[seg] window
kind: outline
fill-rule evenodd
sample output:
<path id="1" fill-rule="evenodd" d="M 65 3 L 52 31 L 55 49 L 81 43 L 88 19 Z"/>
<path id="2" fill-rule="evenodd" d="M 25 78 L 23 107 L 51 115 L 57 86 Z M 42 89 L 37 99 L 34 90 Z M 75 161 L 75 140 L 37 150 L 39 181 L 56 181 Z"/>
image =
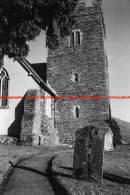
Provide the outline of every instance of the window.
<path id="1" fill-rule="evenodd" d="M 72 79 L 71 77 L 72 82 L 76 83 L 80 81 L 80 73 L 75 72 L 73 73 L 72 74 Z"/>
<path id="2" fill-rule="evenodd" d="M 80 45 L 80 32 L 76 32 L 76 45 Z"/>
<path id="3" fill-rule="evenodd" d="M 79 9 L 81 9 L 85 8 L 85 4 L 86 4 L 84 1 L 83 3 L 79 3 L 78 6 Z"/>
<path id="4" fill-rule="evenodd" d="M 70 45 L 74 45 L 74 33 L 72 32 L 70 36 Z"/>
<path id="5" fill-rule="evenodd" d="M 73 109 L 74 117 L 76 118 L 80 118 L 80 106 L 74 106 Z"/>
<path id="6" fill-rule="evenodd" d="M 79 77 L 78 73 L 74 73 L 74 81 L 77 82 L 79 81 Z"/>
<path id="7" fill-rule="evenodd" d="M 82 10 L 86 8 L 84 7 L 92 7 L 93 5 L 93 0 L 87 0 L 85 4 L 85 2 L 79 2 L 77 6 L 77 9 L 81 9 Z"/>
<path id="8" fill-rule="evenodd" d="M 81 33 L 81 32 L 78 28 L 77 30 L 73 30 L 71 34 L 70 33 L 70 37 L 69 40 L 70 38 L 69 45 L 71 46 L 76 45 L 80 45 L 81 44 L 81 40 L 83 33 Z"/>
<path id="9" fill-rule="evenodd" d="M 76 106 L 75 113 L 76 118 L 79 118 L 79 108 L 77 107 Z"/>
<path id="10" fill-rule="evenodd" d="M 8 81 L 9 79 L 7 71 L 3 68 L 1 68 L 0 71 L 0 96 L 3 96 L 5 98 L 1 98 L 0 101 L 0 107 L 7 107 L 8 105 L 8 98 L 7 100 L 8 92 Z"/>

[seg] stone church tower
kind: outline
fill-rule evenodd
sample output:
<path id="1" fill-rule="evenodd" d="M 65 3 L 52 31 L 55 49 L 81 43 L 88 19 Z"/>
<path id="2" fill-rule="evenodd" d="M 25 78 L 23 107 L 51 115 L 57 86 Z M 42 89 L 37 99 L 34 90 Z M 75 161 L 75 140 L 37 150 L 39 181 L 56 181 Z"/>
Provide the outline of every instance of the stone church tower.
<path id="1" fill-rule="evenodd" d="M 110 102 L 107 99 L 107 95 L 109 95 L 108 72 L 108 67 L 107 58 L 105 50 L 105 37 L 106 39 L 105 29 L 102 6 L 102 0 L 90 0 L 86 1 L 80 0 L 74 13 L 76 22 L 72 27 L 70 36 L 60 40 L 59 47 L 55 50 L 49 50 L 47 63 L 48 65 L 47 75 L 47 79 L 49 83 L 57 93 L 59 97 L 60 96 L 64 97 L 64 99 L 60 99 L 55 101 L 55 127 L 58 132 L 61 143 L 73 143 L 76 131 L 85 127 L 91 125 L 98 127 L 108 128 L 106 121 L 109 117 Z M 88 96 L 95 97 L 103 96 L 103 99 L 91 99 L 83 98 Z M 75 100 L 71 97 L 76 96 Z M 78 97 L 82 97 L 82 99 L 78 99 Z M 66 97 L 67 96 L 71 98 Z"/>

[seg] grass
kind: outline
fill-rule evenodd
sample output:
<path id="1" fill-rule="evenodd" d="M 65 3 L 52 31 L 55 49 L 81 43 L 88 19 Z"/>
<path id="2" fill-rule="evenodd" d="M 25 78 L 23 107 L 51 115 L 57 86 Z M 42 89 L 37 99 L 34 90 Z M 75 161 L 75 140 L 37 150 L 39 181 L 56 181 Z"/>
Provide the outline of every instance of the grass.
<path id="1" fill-rule="evenodd" d="M 73 155 L 73 150 L 72 150 L 65 155 L 61 154 L 57 156 L 53 163 L 53 167 L 54 171 L 58 173 L 57 179 L 60 181 L 63 186 L 67 189 L 70 194 L 75 195 L 125 195 L 129 195 L 130 193 L 130 146 L 122 146 L 115 148 L 114 152 L 109 152 L 105 153 L 104 164 L 104 172 L 105 174 L 103 184 L 99 184 L 93 181 L 81 181 L 72 179 L 72 175 Z"/>
<path id="2" fill-rule="evenodd" d="M 0 145 L 0 185 L 3 179 L 3 177 L 6 177 L 7 173 L 8 170 L 10 166 L 9 161 L 11 161 L 14 165 L 20 158 L 25 157 L 32 155 L 34 155 L 40 153 L 45 153 L 43 154 L 50 152 L 51 152 L 59 150 L 64 150 L 60 147 L 43 147 L 27 146 L 14 146 L 4 145 Z"/>
<path id="3" fill-rule="evenodd" d="M 122 137 L 122 140 L 126 142 L 130 143 L 130 122 L 123 121 L 117 118 L 114 119 L 117 121 L 117 122 L 120 128 L 121 133 Z"/>
<path id="4" fill-rule="evenodd" d="M 130 181 L 130 146 L 119 146 L 121 147 L 116 147 L 113 152 L 106 152 L 105 154 L 104 161 L 104 168 L 105 176 L 103 184 L 99 184 L 94 182 L 95 181 L 81 181 L 72 179 L 73 155 L 73 149 L 68 150 L 66 147 L 67 151 L 68 152 L 62 152 L 58 155 L 56 157 L 53 162 L 53 170 L 58 173 L 57 174 L 57 178 L 64 187 L 68 190 L 69 194 L 74 195 L 125 195 L 129 195 L 130 193 L 130 183 L 128 184 Z M 39 147 L 25 146 L 27 147 L 21 146 L 10 146 L 0 145 L 0 182 L 5 174 L 6 174 L 9 167 L 10 166 L 8 162 L 11 161 L 14 163 L 16 163 L 18 159 L 24 156 L 41 153 L 50 153 L 56 151 L 61 151 L 65 150 L 65 148 L 59 147 Z"/>

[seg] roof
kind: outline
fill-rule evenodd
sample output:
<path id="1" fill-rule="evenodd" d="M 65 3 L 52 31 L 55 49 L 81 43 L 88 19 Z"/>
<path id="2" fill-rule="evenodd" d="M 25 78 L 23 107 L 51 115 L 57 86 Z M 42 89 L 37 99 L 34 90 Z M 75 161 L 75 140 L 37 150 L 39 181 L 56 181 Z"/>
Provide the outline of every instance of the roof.
<path id="1" fill-rule="evenodd" d="M 30 64 L 31 66 L 41 78 L 42 80 L 43 78 L 43 80 L 46 84 L 47 78 L 47 63 L 37 63 L 33 64 Z"/>
<path id="2" fill-rule="evenodd" d="M 47 64 L 45 63 L 30 64 L 27 60 L 27 59 L 23 57 L 18 59 L 17 58 L 18 63 L 28 72 L 28 76 L 31 76 L 36 82 L 40 87 L 52 96 L 57 96 L 56 92 L 47 84 L 46 85 L 47 76 L 46 78 L 47 72 Z"/>

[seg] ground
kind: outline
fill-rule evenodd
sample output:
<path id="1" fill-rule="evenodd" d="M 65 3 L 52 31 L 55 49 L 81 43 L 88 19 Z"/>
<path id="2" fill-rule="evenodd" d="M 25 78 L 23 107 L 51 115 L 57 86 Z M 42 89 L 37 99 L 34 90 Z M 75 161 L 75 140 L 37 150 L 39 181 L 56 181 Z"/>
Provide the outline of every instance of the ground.
<path id="1" fill-rule="evenodd" d="M 98 184 L 94 182 L 82 181 L 77 181 L 72 179 L 72 175 L 73 157 L 73 151 L 71 151 L 65 155 L 63 154 L 58 155 L 53 162 L 53 168 L 57 173 L 58 171 L 58 179 L 66 189 L 68 189 L 70 194 L 77 195 L 106 195 L 126 195 L 130 194 L 130 146 L 122 146 L 114 148 L 114 152 L 106 152 L 105 154 L 104 161 L 104 180 L 102 185 Z"/>
<path id="2" fill-rule="evenodd" d="M 55 158 L 53 159 L 52 163 L 53 172 L 55 176 L 61 185 L 67 190 L 69 194 L 74 195 L 86 195 L 84 194 L 93 195 L 114 195 L 126 195 L 130 194 L 130 163 L 129 165 L 130 159 L 130 146 L 122 146 L 114 148 L 114 152 L 107 152 L 105 153 L 104 164 L 104 180 L 103 184 L 98 184 L 93 181 L 83 181 L 73 180 L 72 177 L 73 154 L 73 149 L 69 149 L 57 147 L 51 148 L 47 147 L 43 148 L 39 147 L 35 147 L 11 146 L 4 146 L 0 145 L 0 176 L 4 176 L 3 175 L 7 170 L 9 166 L 9 161 L 15 162 L 20 158 L 23 156 L 27 156 L 33 154 L 48 154 L 48 152 L 55 152 L 59 151 L 61 153 L 57 153 Z"/>
<path id="3" fill-rule="evenodd" d="M 14 165 L 18 160 L 19 159 L 23 159 L 25 157 L 29 157 L 27 156 L 34 155 L 40 153 L 44 153 L 44 154 L 52 151 L 61 150 L 60 147 L 52 147 L 54 148 L 46 147 L 38 147 L 32 146 L 34 147 L 28 146 L 16 146 L 4 145 L 0 145 L 0 184 L 2 181 L 4 176 L 5 177 L 6 177 L 8 170 L 10 167 L 9 161 L 13 162 Z"/>

